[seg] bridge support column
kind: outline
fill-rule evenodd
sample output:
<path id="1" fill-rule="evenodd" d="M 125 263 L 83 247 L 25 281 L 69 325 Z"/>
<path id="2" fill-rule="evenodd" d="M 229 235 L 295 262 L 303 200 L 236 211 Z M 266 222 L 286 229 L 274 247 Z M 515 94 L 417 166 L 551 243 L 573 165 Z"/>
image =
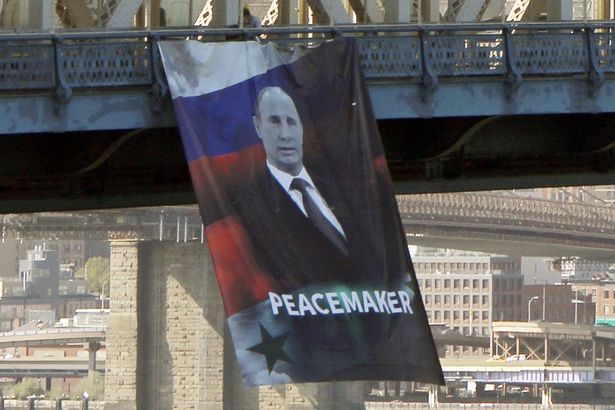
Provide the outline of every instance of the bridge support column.
<path id="1" fill-rule="evenodd" d="M 233 369 L 227 373 L 225 363 L 225 349 L 232 349 L 224 345 L 224 315 L 219 291 L 205 245 L 199 242 L 181 243 L 161 241 L 146 241 L 139 244 L 139 299 L 145 302 L 139 304 L 139 343 L 137 396 L 140 408 L 151 410 L 200 408 L 215 410 L 223 410 L 225 397 L 229 403 L 240 395 L 238 391 L 227 397 L 224 384 L 227 379 L 240 383 L 239 373 Z"/>
<path id="2" fill-rule="evenodd" d="M 592 339 L 592 380 L 595 380 L 596 374 L 596 362 L 597 358 L 596 349 L 597 348 L 596 341 L 595 339 Z"/>
<path id="3" fill-rule="evenodd" d="M 428 403 L 429 407 L 437 407 L 438 405 L 438 393 L 439 389 L 438 385 L 429 385 L 428 398 Z"/>
<path id="4" fill-rule="evenodd" d="M 547 21 L 573 21 L 573 0 L 547 0 Z"/>
<path id="5" fill-rule="evenodd" d="M 543 385 L 542 393 L 541 408 L 550 408 L 552 404 L 552 388 L 546 385 Z"/>
<path id="6" fill-rule="evenodd" d="M 110 314 L 108 320 L 106 335 L 105 392 L 105 409 L 110 410 L 137 410 L 137 354 L 138 350 L 137 339 L 138 324 L 137 317 L 138 304 L 137 295 L 137 277 L 139 265 L 138 250 L 138 241 L 134 240 L 111 241 L 110 248 L 111 253 L 110 258 Z"/>
<path id="7" fill-rule="evenodd" d="M 411 7 L 412 2 L 408 0 L 384 0 L 383 2 L 385 10 L 384 19 L 384 23 L 403 23 L 410 22 L 411 14 Z"/>
<path id="8" fill-rule="evenodd" d="M 279 0 L 279 10 L 278 21 L 280 25 L 295 25 L 299 24 L 299 0 Z"/>
<path id="9" fill-rule="evenodd" d="M 212 0 L 212 7 L 213 11 L 212 16 L 212 27 L 222 27 L 232 25 L 237 25 L 239 22 L 239 0 Z"/>
<path id="10" fill-rule="evenodd" d="M 90 386 L 94 385 L 96 369 L 96 354 L 98 350 L 99 350 L 101 346 L 100 342 L 94 341 L 88 343 L 88 382 Z"/>
<path id="11" fill-rule="evenodd" d="M 421 23 L 439 23 L 440 19 L 439 2 L 431 0 L 418 0 L 421 1 Z"/>

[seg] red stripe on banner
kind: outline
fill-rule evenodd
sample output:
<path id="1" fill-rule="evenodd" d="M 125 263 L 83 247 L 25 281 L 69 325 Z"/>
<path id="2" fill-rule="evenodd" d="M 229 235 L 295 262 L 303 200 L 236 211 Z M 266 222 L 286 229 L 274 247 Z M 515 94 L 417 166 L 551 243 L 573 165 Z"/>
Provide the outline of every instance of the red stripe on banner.
<path id="1" fill-rule="evenodd" d="M 189 168 L 195 193 L 200 207 L 201 215 L 206 226 L 233 214 L 233 210 L 229 206 L 227 191 L 243 184 L 249 184 L 254 178 L 254 171 L 262 169 L 265 162 L 265 154 L 262 145 L 258 144 L 247 149 L 230 154 L 213 157 L 203 157 L 189 163 Z"/>
<path id="2" fill-rule="evenodd" d="M 246 149 L 229 154 L 212 157 L 205 156 L 190 162 L 189 167 L 195 189 L 199 190 L 201 186 L 207 190 L 212 190 L 212 185 L 225 186 L 229 183 L 234 185 L 234 183 L 250 180 L 253 176 L 255 170 L 261 169 L 265 161 L 265 154 L 262 144 L 257 144 Z"/>
<path id="3" fill-rule="evenodd" d="M 274 288 L 266 275 L 257 264 L 253 257 L 248 239 L 244 229 L 235 217 L 228 217 L 207 227 L 205 231 L 217 278 L 220 287 L 227 316 L 267 299 L 268 293 Z"/>

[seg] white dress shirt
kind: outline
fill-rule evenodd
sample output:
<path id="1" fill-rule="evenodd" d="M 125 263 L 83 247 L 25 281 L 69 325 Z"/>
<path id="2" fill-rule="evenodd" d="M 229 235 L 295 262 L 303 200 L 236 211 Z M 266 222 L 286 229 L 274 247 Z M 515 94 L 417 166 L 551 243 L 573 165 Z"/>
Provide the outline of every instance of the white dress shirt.
<path id="1" fill-rule="evenodd" d="M 298 191 L 290 188 L 293 178 L 300 178 L 308 182 L 307 192 L 316 204 L 321 212 L 334 227 L 346 238 L 345 233 L 341 225 L 324 199 L 318 191 L 304 166 L 298 175 L 294 176 L 280 170 L 267 161 L 267 165 L 271 173 L 276 180 L 284 189 L 293 201 L 307 218 L 307 214 L 303 204 L 302 194 Z"/>

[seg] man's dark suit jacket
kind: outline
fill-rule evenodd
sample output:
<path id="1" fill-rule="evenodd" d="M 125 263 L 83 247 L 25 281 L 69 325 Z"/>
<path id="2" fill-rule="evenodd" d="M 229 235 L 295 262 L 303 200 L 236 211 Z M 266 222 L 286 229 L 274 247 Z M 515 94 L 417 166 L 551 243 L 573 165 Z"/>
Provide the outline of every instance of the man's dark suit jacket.
<path id="1" fill-rule="evenodd" d="M 369 230 L 359 221 L 353 220 L 353 214 L 332 182 L 318 177 L 308 170 L 316 187 L 335 215 L 343 229 L 347 240 L 349 255 L 344 255 L 322 234 L 302 212 L 267 169 L 251 183 L 240 187 L 231 200 L 233 207 L 241 219 L 251 244 L 254 256 L 260 267 L 280 285 L 278 292 L 294 291 L 316 283 L 330 283 L 339 282 L 350 284 L 369 280 L 374 273 L 383 274 L 372 270 L 377 269 L 377 256 L 370 247 L 372 240 Z"/>

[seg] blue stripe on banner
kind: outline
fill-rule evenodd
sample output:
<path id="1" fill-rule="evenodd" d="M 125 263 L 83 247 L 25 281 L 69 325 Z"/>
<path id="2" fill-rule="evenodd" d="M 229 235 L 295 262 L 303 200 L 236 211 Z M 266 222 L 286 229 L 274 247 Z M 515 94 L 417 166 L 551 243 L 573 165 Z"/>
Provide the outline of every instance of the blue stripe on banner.
<path id="1" fill-rule="evenodd" d="M 285 66 L 278 66 L 264 74 L 256 76 L 218 91 L 204 95 L 192 97 L 180 97 L 173 100 L 176 111 L 181 111 L 183 115 L 177 115 L 178 124 L 182 132 L 185 152 L 188 162 L 206 156 L 226 155 L 261 143 L 253 124 L 254 107 L 258 94 L 262 88 L 270 86 L 279 86 L 285 89 L 289 82 L 284 72 L 289 68 Z"/>

